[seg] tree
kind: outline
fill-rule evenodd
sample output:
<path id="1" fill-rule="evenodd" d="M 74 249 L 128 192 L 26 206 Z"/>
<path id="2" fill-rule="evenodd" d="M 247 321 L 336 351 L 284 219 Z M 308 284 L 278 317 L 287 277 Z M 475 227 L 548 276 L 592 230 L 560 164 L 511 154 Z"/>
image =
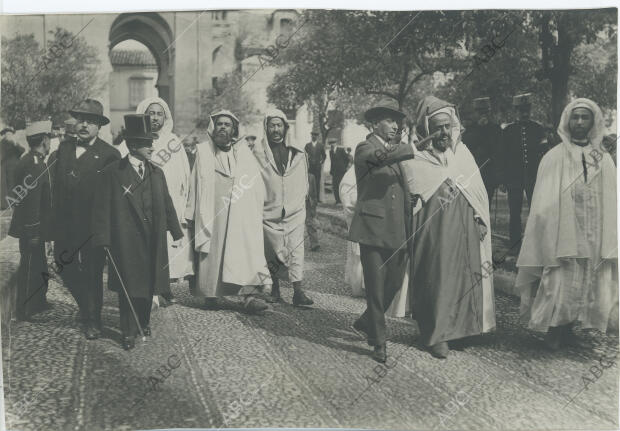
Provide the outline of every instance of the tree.
<path id="1" fill-rule="evenodd" d="M 210 119 L 210 114 L 217 110 L 224 109 L 229 110 L 235 114 L 243 124 L 251 124 L 257 122 L 259 117 L 259 113 L 250 97 L 245 92 L 243 88 L 244 81 L 243 75 L 240 71 L 236 70 L 217 80 L 213 88 L 202 90 L 200 94 L 200 110 L 201 114 L 197 121 L 197 128 L 204 129 L 208 127 Z"/>
<path id="2" fill-rule="evenodd" d="M 66 111 L 88 96 L 100 93 L 105 85 L 98 73 L 100 62 L 95 48 L 87 44 L 83 37 L 77 37 L 65 29 L 58 28 L 49 32 L 52 36 L 45 51 L 41 51 L 33 35 L 19 35 L 12 39 L 2 38 L 2 101 L 0 112 L 4 121 L 17 127 L 23 127 L 27 121 L 49 118 L 55 121 L 61 118 Z"/>
<path id="3" fill-rule="evenodd" d="M 554 124 L 558 124 L 562 111 L 567 103 L 569 92 L 569 82 L 573 69 L 572 54 L 578 45 L 585 42 L 592 43 L 600 32 L 604 32 L 609 38 L 617 32 L 617 9 L 600 9 L 598 10 L 568 10 L 540 11 L 532 12 L 532 26 L 539 31 L 539 38 L 542 54 L 542 67 L 539 73 L 539 79 L 548 79 L 551 83 L 551 105 Z"/>

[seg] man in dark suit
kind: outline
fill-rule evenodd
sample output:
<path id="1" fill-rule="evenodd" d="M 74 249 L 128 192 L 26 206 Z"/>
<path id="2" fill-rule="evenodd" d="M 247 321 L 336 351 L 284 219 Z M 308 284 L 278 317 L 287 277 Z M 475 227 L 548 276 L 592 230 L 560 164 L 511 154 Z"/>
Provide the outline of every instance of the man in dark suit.
<path id="1" fill-rule="evenodd" d="M 502 131 L 501 127 L 490 119 L 491 110 L 490 97 L 477 98 L 473 100 L 473 105 L 477 116 L 476 123 L 466 128 L 461 140 L 468 148 L 472 154 L 480 171 L 487 193 L 490 203 L 492 199 L 497 185 L 498 166 L 497 165 L 497 154 L 502 135 Z"/>
<path id="2" fill-rule="evenodd" d="M 405 186 L 405 182 L 398 163 L 414 157 L 413 147 L 407 144 L 390 144 L 398 130 L 399 124 L 405 116 L 392 101 L 385 101 L 365 112 L 365 120 L 372 124 L 373 133 L 356 147 L 354 160 L 358 197 L 349 233 L 349 240 L 359 244 L 366 294 L 367 308 L 352 326 L 355 330 L 364 332 L 367 336 L 369 345 L 374 346 L 373 359 L 382 362 L 386 361 L 386 344 L 385 311 L 390 305 L 396 293 L 402 285 L 406 262 L 406 225 L 410 208 L 410 202 Z"/>
<path id="3" fill-rule="evenodd" d="M 341 203 L 339 193 L 339 186 L 348 168 L 349 159 L 344 147 L 336 146 L 336 139 L 330 141 L 331 146 L 330 153 L 330 164 L 331 162 L 330 173 L 332 176 L 332 185 L 336 203 Z"/>
<path id="4" fill-rule="evenodd" d="M 510 215 L 509 228 L 511 245 L 521 240 L 521 211 L 523 203 L 523 191 L 527 195 L 528 205 L 531 204 L 539 163 L 547 148 L 543 142 L 546 138 L 544 127 L 540 124 L 530 119 L 531 105 L 531 93 L 513 96 L 513 102 L 518 114 L 518 121 L 510 124 L 505 127 L 502 134 L 502 148 L 499 153 L 500 159 L 500 181 L 507 189 Z"/>
<path id="5" fill-rule="evenodd" d="M 45 241 L 49 238 L 50 230 L 51 197 L 50 178 L 45 160 L 50 148 L 51 121 L 37 121 L 28 126 L 26 130 L 26 138 L 31 150 L 18 161 L 15 172 L 16 190 L 20 190 L 17 201 L 12 217 L 9 231 L 9 235 L 19 239 L 20 263 L 17 280 L 17 320 L 27 320 L 31 315 L 49 307 L 46 301 L 47 285 L 47 264 L 45 252 Z"/>
<path id="6" fill-rule="evenodd" d="M 314 129 L 311 133 L 311 141 L 305 145 L 305 150 L 307 155 L 308 165 L 308 172 L 313 175 L 318 196 L 319 186 L 320 188 L 323 164 L 326 158 L 324 144 L 318 141 L 319 135 L 318 130 Z"/>
<path id="7" fill-rule="evenodd" d="M 180 246 L 180 240 L 183 236 L 162 170 L 148 162 L 153 152 L 152 144 L 155 135 L 151 131 L 150 116 L 140 114 L 125 115 L 125 139 L 129 152 L 126 157 L 105 167 L 100 177 L 99 190 L 94 200 L 92 246 L 102 251 L 105 247 L 113 258 L 109 265 L 109 287 L 118 292 L 120 320 L 123 348 L 129 350 L 135 346 L 135 337 L 139 331 L 137 323 L 130 306 L 130 301 L 136 313 L 138 321 L 146 336 L 150 336 L 150 314 L 153 296 L 169 290 L 169 277 L 167 243 L 167 231 L 171 231 L 176 246 Z M 121 279 L 127 291 L 123 291 Z"/>
<path id="8" fill-rule="evenodd" d="M 101 313 L 103 297 L 103 272 L 105 257 L 101 249 L 94 249 L 90 240 L 93 231 L 91 226 L 93 198 L 99 191 L 97 187 L 97 175 L 107 165 L 121 157 L 117 150 L 97 136 L 101 126 L 109 123 L 109 119 L 104 116 L 102 104 L 92 99 L 87 99 L 76 108 L 68 112 L 78 121 L 74 127 L 75 137 L 71 137 L 60 143 L 58 150 L 51 155 L 48 163 L 52 179 L 53 233 L 55 258 L 59 259 L 64 250 L 78 250 L 73 263 L 66 265 L 61 275 L 79 307 L 81 319 L 85 326 L 86 339 L 99 338 L 101 327 Z"/>

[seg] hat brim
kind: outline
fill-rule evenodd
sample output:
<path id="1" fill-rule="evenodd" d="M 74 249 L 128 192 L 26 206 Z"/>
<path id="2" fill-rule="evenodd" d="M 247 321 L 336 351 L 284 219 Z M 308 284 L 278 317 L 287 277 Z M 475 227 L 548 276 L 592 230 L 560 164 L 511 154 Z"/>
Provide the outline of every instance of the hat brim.
<path id="1" fill-rule="evenodd" d="M 70 110 L 68 111 L 71 116 L 75 118 L 80 115 L 93 117 L 98 119 L 100 126 L 102 126 L 106 125 L 110 123 L 110 120 L 106 117 L 102 115 L 93 113 L 91 112 L 76 110 Z"/>
<path id="2" fill-rule="evenodd" d="M 400 120 L 406 117 L 406 114 L 398 110 L 386 107 L 373 107 L 365 112 L 364 117 L 366 121 L 371 122 L 379 116 L 392 116 Z"/>

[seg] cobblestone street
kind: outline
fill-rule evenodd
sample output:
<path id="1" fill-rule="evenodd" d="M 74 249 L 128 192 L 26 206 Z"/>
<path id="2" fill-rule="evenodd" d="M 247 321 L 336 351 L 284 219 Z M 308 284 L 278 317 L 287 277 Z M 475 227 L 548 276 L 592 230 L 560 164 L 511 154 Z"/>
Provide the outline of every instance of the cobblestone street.
<path id="1" fill-rule="evenodd" d="M 305 283 L 316 305 L 311 309 L 298 309 L 291 306 L 292 289 L 283 289 L 287 304 L 277 305 L 263 316 L 249 316 L 234 310 L 202 311 L 184 283 L 172 286 L 180 304 L 152 312 L 152 336 L 127 353 L 119 345 L 117 296 L 106 289 L 104 309 L 104 337 L 95 341 L 85 340 L 76 320 L 77 308 L 65 287 L 52 281 L 48 297 L 54 308 L 35 316 L 32 322 L 15 322 L 2 328 L 4 387 L 7 427 L 13 430 L 103 430 L 189 427 L 341 427 L 407 429 L 617 429 L 618 393 L 617 337 L 593 332 L 577 331 L 590 348 L 571 348 L 553 354 L 542 347 L 542 337 L 523 328 L 518 319 L 518 300 L 496 290 L 497 330 L 462 351 L 452 351 L 447 360 L 436 360 L 418 344 L 416 323 L 406 319 L 389 319 L 388 366 L 379 365 L 370 358 L 370 348 L 348 328 L 364 307 L 364 299 L 352 297 L 343 280 L 345 241 L 325 232 L 319 252 L 306 251 Z"/>

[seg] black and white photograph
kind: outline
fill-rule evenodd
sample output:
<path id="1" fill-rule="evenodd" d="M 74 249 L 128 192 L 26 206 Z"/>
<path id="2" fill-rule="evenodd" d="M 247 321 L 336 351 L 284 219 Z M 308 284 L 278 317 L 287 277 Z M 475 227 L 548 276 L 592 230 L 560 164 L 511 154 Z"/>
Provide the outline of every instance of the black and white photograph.
<path id="1" fill-rule="evenodd" d="M 0 10 L 0 389 L 0 431 L 203 429 L 550 430 L 614 430 L 619 429 L 617 147 L 618 9 L 614 3 L 497 4 L 495 10 L 471 4 L 325 2 L 286 9 L 211 2 L 190 8 L 160 1 L 145 9 L 128 3 L 115 12 L 104 4 L 50 12 Z"/>

